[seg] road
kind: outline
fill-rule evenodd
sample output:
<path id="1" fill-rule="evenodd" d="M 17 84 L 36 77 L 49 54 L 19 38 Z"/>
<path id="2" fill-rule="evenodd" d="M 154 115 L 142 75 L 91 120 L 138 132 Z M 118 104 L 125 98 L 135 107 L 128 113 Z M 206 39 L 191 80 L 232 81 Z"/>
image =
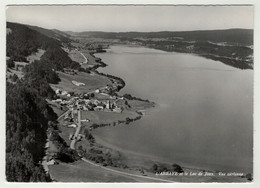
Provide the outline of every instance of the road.
<path id="1" fill-rule="evenodd" d="M 167 180 L 158 178 L 151 177 L 145 176 L 134 174 L 129 173 L 120 171 L 118 170 L 113 169 L 106 167 L 105 167 L 101 165 L 96 164 L 90 161 L 85 158 L 82 158 L 83 161 L 89 164 L 93 165 L 97 167 L 99 167 L 108 171 L 109 171 L 120 174 L 130 176 L 141 178 L 146 179 L 159 181 L 163 182 L 174 183 L 174 181 Z"/>
<path id="2" fill-rule="evenodd" d="M 59 120 L 68 113 L 69 113 L 70 110 L 69 109 L 66 111 L 61 115 L 56 119 Z"/>
<path id="3" fill-rule="evenodd" d="M 87 64 L 88 62 L 88 60 L 83 53 L 76 49 L 81 55 L 85 60 L 86 61 L 82 63 L 84 64 Z"/>
<path id="4" fill-rule="evenodd" d="M 72 139 L 70 146 L 71 149 L 75 149 L 75 145 L 77 141 L 77 137 L 80 131 L 81 127 L 81 112 L 82 111 L 78 110 L 78 124 L 75 120 L 74 122 L 77 126 L 75 133 L 73 137 L 73 141 Z"/>
<path id="5" fill-rule="evenodd" d="M 83 53 L 80 52 L 80 53 L 83 57 L 85 60 L 85 62 L 82 62 L 86 64 L 88 63 L 88 60 Z"/>

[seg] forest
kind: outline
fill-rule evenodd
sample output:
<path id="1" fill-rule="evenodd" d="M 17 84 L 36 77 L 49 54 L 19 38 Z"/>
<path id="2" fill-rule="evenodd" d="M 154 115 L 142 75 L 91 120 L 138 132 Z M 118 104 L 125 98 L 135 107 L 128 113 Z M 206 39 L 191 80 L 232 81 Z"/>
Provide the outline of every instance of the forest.
<path id="1" fill-rule="evenodd" d="M 57 116 L 47 103 L 45 98 L 53 99 L 57 96 L 48 83 L 58 83 L 60 79 L 54 70 L 61 70 L 66 67 L 79 69 L 80 65 L 69 58 L 67 53 L 62 50 L 60 41 L 50 38 L 21 24 L 7 23 L 7 27 L 13 31 L 7 35 L 7 56 L 11 58 L 7 62 L 7 68 L 13 64 L 13 61 L 25 61 L 25 57 L 36 51 L 39 48 L 46 50 L 41 59 L 25 66 L 24 70 L 24 77 L 20 79 L 16 78 L 15 83 L 6 82 L 6 180 L 12 182 L 47 182 L 52 181 L 50 177 L 44 170 L 41 164 L 42 159 L 45 154 L 45 145 L 47 137 L 47 130 L 52 128 L 56 123 Z M 59 152 L 57 157 L 70 157 L 68 146 L 64 145 L 61 152 Z M 64 143 L 60 139 L 57 141 Z"/>
<path id="2" fill-rule="evenodd" d="M 40 48 L 46 50 L 47 48 L 50 44 L 55 45 L 60 45 L 58 41 L 52 39 L 25 26 L 25 25 L 8 22 L 7 23 L 6 27 L 10 29 L 11 29 L 11 33 L 7 34 L 6 43 L 6 56 L 11 57 L 12 57 L 13 60 L 18 61 L 26 61 L 26 57 L 35 52 Z"/>

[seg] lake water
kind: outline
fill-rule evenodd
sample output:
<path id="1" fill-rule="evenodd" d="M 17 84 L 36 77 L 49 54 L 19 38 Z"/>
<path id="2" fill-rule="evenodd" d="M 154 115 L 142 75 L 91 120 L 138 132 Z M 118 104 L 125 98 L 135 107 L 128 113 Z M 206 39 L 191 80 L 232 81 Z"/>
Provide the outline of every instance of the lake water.
<path id="1" fill-rule="evenodd" d="M 241 70 L 225 65 L 220 62 L 207 59 L 190 54 L 174 53 L 165 52 L 158 50 L 139 47 L 115 46 L 111 46 L 106 53 L 95 55 L 101 58 L 108 66 L 105 68 L 100 68 L 99 71 L 120 77 L 126 82 L 125 88 L 120 91 L 121 94 L 129 93 L 135 96 L 154 101 L 158 106 L 155 108 L 147 111 L 145 116 L 140 120 L 125 126 L 107 127 L 97 129 L 93 132 L 100 136 L 105 142 L 127 150 L 151 156 L 158 157 L 164 161 L 208 169 L 237 172 L 252 172 L 253 148 L 253 70 Z"/>

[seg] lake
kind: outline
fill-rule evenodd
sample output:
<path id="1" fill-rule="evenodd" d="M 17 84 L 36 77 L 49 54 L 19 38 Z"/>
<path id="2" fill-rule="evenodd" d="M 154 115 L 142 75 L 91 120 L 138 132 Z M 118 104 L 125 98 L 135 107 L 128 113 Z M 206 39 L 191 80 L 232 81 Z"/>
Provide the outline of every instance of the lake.
<path id="1" fill-rule="evenodd" d="M 105 127 L 94 130 L 95 134 L 101 137 L 104 141 L 117 147 L 138 153 L 160 158 L 161 160 L 188 166 L 214 170 L 218 170 L 230 172 L 252 172 L 253 166 L 253 70 L 242 70 L 228 66 L 218 61 L 203 58 L 196 55 L 163 51 L 141 47 L 119 46 L 111 46 L 105 53 L 95 55 L 101 58 L 108 66 L 104 68 L 99 68 L 99 71 L 120 77 L 126 82 L 126 86 L 120 92 L 120 94 L 128 93 L 134 96 L 153 101 L 157 104 L 157 107 L 146 111 L 141 120 L 133 122 L 129 125 L 120 125 L 113 127 Z"/>

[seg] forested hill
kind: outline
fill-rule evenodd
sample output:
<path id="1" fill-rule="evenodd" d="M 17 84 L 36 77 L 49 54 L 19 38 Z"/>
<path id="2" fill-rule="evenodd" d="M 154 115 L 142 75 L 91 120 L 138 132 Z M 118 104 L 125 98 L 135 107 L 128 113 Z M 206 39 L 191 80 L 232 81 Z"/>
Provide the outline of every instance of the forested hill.
<path id="1" fill-rule="evenodd" d="M 33 29 L 32 28 L 40 28 L 30 26 L 30 28 L 27 26 L 22 24 L 14 23 L 7 22 L 7 29 L 8 29 L 6 49 L 6 55 L 10 58 L 9 62 L 12 61 L 20 61 L 27 62 L 26 57 L 37 51 L 38 49 L 42 49 L 46 51 L 41 58 L 48 66 L 57 70 L 61 70 L 65 67 L 68 67 L 77 69 L 80 67 L 78 63 L 74 62 L 69 58 L 67 53 L 61 49 L 61 45 L 62 41 L 60 41 L 39 32 Z M 51 31 L 48 32 L 51 33 Z M 65 41 L 67 40 L 62 40 Z"/>
<path id="2" fill-rule="evenodd" d="M 39 48 L 43 49 L 47 49 L 48 46 L 53 45 L 59 46 L 60 44 L 59 42 L 48 37 L 36 31 L 29 28 L 24 25 L 20 24 L 7 22 L 7 28 L 9 31 L 7 35 L 6 50 L 6 54 L 8 57 L 12 57 L 14 60 L 19 61 L 26 61 L 25 57 L 33 53 L 33 52 L 37 52 L 38 47 Z"/>
<path id="3" fill-rule="evenodd" d="M 61 70 L 66 67 L 79 69 L 80 65 L 69 58 L 67 53 L 61 49 L 61 41 L 52 38 L 30 28 L 25 25 L 13 23 L 7 23 L 7 49 L 6 54 L 10 59 L 7 60 L 7 71 L 14 70 L 14 61 L 26 61 L 26 57 L 39 49 L 44 49 L 45 51 L 40 60 L 34 62 L 27 65 L 24 69 L 24 77 L 11 83 L 7 82 L 6 86 L 6 177 L 7 181 L 16 182 L 42 182 L 51 181 L 50 177 L 45 172 L 41 164 L 44 155 L 44 148 L 47 137 L 47 131 L 51 128 L 55 128 L 57 115 L 53 111 L 46 102 L 46 98 L 54 99 L 56 96 L 55 92 L 50 88 L 49 83 L 56 83 L 60 80 L 55 70 Z"/>
<path id="4" fill-rule="evenodd" d="M 158 38 L 169 38 L 182 39 L 186 41 L 204 41 L 221 42 L 225 42 L 238 43 L 242 45 L 253 45 L 253 30 L 247 29 L 229 29 L 225 30 L 210 30 L 188 31 L 180 31 L 176 32 L 172 31 L 150 32 L 98 32 L 100 31 L 94 32 L 78 32 L 80 33 L 72 32 L 65 32 L 73 36 L 81 36 L 101 38 L 112 39 L 119 38 L 117 39 L 124 38 L 143 38 L 147 39 Z"/>
<path id="5" fill-rule="evenodd" d="M 63 32 L 56 29 L 51 29 L 53 30 L 43 28 L 36 26 L 27 25 L 27 27 L 39 32 L 40 33 L 47 36 L 48 37 L 67 43 L 67 42 L 71 42 L 70 35 L 68 34 Z"/>

